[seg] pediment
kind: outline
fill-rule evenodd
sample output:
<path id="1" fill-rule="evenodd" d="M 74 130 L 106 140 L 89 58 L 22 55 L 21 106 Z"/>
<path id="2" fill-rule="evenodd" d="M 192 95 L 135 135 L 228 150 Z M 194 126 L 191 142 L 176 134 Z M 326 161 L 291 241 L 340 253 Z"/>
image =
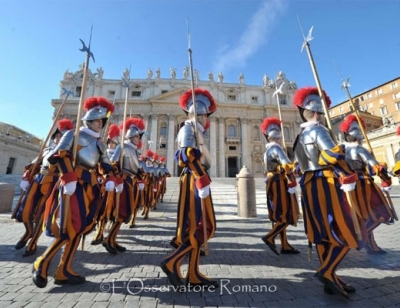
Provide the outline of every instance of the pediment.
<path id="1" fill-rule="evenodd" d="M 155 102 L 160 103 L 164 102 L 169 103 L 174 102 L 178 102 L 181 95 L 189 89 L 188 87 L 178 87 L 180 88 L 170 90 L 166 92 L 150 98 L 150 102 Z"/>

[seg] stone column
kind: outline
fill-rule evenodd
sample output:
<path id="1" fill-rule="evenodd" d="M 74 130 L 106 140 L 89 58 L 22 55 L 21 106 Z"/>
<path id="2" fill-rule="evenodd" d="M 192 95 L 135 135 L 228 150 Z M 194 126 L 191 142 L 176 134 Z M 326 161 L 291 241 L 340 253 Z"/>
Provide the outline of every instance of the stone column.
<path id="1" fill-rule="evenodd" d="M 219 130 L 218 128 L 219 140 L 218 139 L 219 146 L 218 144 L 219 148 L 218 167 L 219 165 L 218 172 L 218 177 L 226 177 L 225 164 L 225 120 L 222 116 L 218 118 L 218 122 Z"/>
<path id="2" fill-rule="evenodd" d="M 247 131 L 247 119 L 246 119 L 242 117 L 240 118 L 241 130 L 241 143 L 242 161 L 241 159 L 242 166 L 240 166 L 239 169 L 243 166 L 252 166 L 252 164 L 249 164 L 248 160 L 248 143 L 249 143 Z M 251 172 L 254 172 L 252 169 Z"/>
<path id="3" fill-rule="evenodd" d="M 211 116 L 210 121 L 210 129 L 209 133 L 210 139 L 210 149 L 211 163 L 212 165 L 210 171 L 210 177 L 217 177 L 217 166 L 218 166 L 217 162 L 216 147 L 217 142 L 216 137 L 216 122 L 215 117 Z"/>
<path id="4" fill-rule="evenodd" d="M 145 132 L 142 137 L 142 144 L 141 153 L 145 153 L 148 147 L 147 145 L 149 130 L 150 127 L 149 122 L 149 117 L 148 115 L 140 114 L 145 123 Z"/>
<path id="5" fill-rule="evenodd" d="M 156 114 L 151 114 L 151 132 L 150 141 L 152 141 L 151 147 L 151 151 L 155 152 L 157 148 L 157 144 L 158 126 L 158 115 Z"/>
<path id="6" fill-rule="evenodd" d="M 175 175 L 174 162 L 174 156 L 176 143 L 175 140 L 175 115 L 169 114 L 168 115 L 168 120 L 169 118 L 168 126 L 167 147 L 167 162 L 166 166 L 169 171 L 171 175 Z"/>

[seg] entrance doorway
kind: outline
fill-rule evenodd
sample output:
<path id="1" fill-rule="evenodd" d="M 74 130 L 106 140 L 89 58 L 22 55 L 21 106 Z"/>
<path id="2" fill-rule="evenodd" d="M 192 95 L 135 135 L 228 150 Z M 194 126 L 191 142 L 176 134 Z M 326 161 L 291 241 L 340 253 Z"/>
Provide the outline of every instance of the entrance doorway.
<path id="1" fill-rule="evenodd" d="M 236 157 L 228 157 L 228 177 L 236 177 L 236 174 L 238 174 L 238 158 Z"/>

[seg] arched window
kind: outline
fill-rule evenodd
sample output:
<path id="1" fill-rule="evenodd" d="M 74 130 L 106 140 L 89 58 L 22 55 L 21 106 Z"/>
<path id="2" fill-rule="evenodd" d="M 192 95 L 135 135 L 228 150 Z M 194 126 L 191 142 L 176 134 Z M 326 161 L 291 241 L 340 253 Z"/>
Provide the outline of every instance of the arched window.
<path id="1" fill-rule="evenodd" d="M 165 138 L 167 135 L 167 124 L 164 122 L 162 122 L 160 126 L 160 136 L 164 136 Z"/>
<path id="2" fill-rule="evenodd" d="M 253 140 L 260 140 L 260 131 L 259 127 L 255 126 L 253 128 Z"/>
<path id="3" fill-rule="evenodd" d="M 238 136 L 236 134 L 236 126 L 234 125 L 229 125 L 228 128 L 228 137 L 234 137 Z"/>

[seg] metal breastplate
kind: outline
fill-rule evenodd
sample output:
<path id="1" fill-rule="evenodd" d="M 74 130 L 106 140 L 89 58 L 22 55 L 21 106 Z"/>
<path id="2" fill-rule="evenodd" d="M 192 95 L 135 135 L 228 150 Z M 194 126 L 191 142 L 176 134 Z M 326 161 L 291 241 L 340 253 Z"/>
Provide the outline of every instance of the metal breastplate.
<path id="1" fill-rule="evenodd" d="M 108 149 L 106 150 L 107 154 L 107 156 L 111 161 L 111 158 L 115 152 L 115 149 Z"/>
<path id="2" fill-rule="evenodd" d="M 345 151 L 346 156 L 345 157 L 346 161 L 354 171 L 365 171 L 366 169 L 367 164 L 372 165 L 370 166 L 377 165 L 378 163 L 368 151 L 363 147 L 359 145 L 357 146 L 346 146 Z"/>
<path id="3" fill-rule="evenodd" d="M 50 147 L 52 146 L 45 148 L 43 151 L 42 155 L 43 159 L 42 160 L 41 169 L 47 169 L 50 165 L 49 161 L 48 163 L 47 157 L 52 151 L 55 147 L 56 146 Z"/>
<path id="4" fill-rule="evenodd" d="M 328 129 L 321 125 L 315 125 L 313 126 L 307 127 L 302 131 L 298 137 L 294 150 L 297 159 L 303 172 L 319 170 L 329 168 L 326 166 L 322 166 L 318 163 L 321 151 L 333 148 L 336 146 L 331 137 L 329 133 Z"/>
<path id="5" fill-rule="evenodd" d="M 201 163 L 207 170 L 211 168 L 211 157 L 208 149 L 205 143 L 204 135 L 200 131 L 198 135 L 197 146 L 196 141 L 194 128 L 192 124 L 188 124 L 186 123 L 180 130 L 178 134 L 178 145 L 180 148 L 185 147 L 189 147 L 198 148 L 202 154 Z"/>
<path id="6" fill-rule="evenodd" d="M 264 171 L 267 172 L 272 171 L 276 171 L 278 166 L 278 165 L 287 164 L 291 163 L 290 159 L 287 156 L 285 152 L 282 147 L 278 144 L 274 143 L 275 144 L 268 145 L 264 154 L 264 163 L 265 167 Z"/>
<path id="7" fill-rule="evenodd" d="M 139 162 L 137 150 L 133 148 L 130 144 L 125 143 L 124 146 L 124 152 L 122 166 L 123 170 L 135 176 L 138 172 L 139 166 Z M 110 160 L 113 162 L 119 162 L 121 157 L 121 147 L 122 146 L 118 145 L 115 150 Z"/>
<path id="8" fill-rule="evenodd" d="M 78 146 L 78 150 L 76 156 L 75 165 L 78 166 L 78 165 L 88 169 L 95 169 L 99 161 L 104 160 L 105 162 L 109 162 L 107 158 L 102 158 L 103 150 L 105 154 L 105 149 L 100 139 L 91 136 L 82 131 L 79 133 Z M 72 130 L 64 134 L 60 142 L 55 149 L 54 152 L 58 152 L 60 150 L 66 150 L 72 152 L 73 148 L 74 136 L 74 131 Z"/>

